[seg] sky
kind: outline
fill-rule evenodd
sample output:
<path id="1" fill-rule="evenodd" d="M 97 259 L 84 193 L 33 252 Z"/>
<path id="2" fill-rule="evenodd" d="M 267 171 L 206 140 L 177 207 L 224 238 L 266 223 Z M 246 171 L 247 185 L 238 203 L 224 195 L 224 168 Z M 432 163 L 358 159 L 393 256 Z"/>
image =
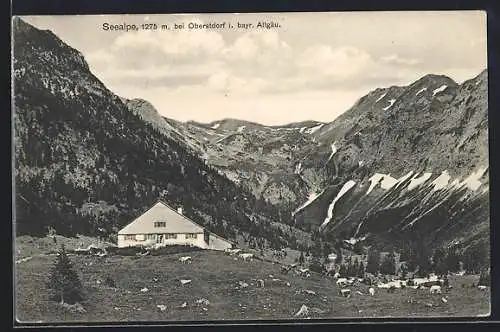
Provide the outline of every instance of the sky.
<path id="1" fill-rule="evenodd" d="M 427 74 L 445 74 L 460 83 L 477 75 L 487 66 L 486 29 L 486 13 L 479 11 L 450 11 L 446 12 L 341 12 L 317 13 L 216 14 L 29 16 L 22 19 L 38 28 L 50 30 L 66 43 L 82 52 L 92 71 L 111 91 L 124 98 L 142 98 L 152 103 L 162 116 L 184 121 L 210 122 L 226 118 L 237 118 L 269 125 L 275 125 L 307 120 L 330 122 L 347 110 L 361 97 L 376 88 L 409 84 Z M 103 30 L 103 23 L 116 24 L 130 24 L 157 23 L 158 30 L 120 31 Z M 228 29 L 228 24 L 249 23 L 256 25 L 258 21 L 277 22 L 281 27 L 268 29 Z M 225 29 L 188 29 L 188 23 L 226 23 Z M 185 23 L 185 30 L 173 30 L 173 24 Z M 162 24 L 170 26 L 170 30 L 161 29 Z"/>

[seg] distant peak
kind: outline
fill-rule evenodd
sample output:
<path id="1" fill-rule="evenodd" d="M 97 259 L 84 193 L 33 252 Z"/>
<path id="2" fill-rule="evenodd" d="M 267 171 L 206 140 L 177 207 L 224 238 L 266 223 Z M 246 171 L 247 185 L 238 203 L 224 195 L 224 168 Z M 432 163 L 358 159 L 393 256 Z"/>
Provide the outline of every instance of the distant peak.
<path id="1" fill-rule="evenodd" d="M 451 78 L 445 75 L 439 74 L 427 74 L 413 83 L 411 86 L 419 84 L 426 84 L 426 83 L 434 85 L 436 84 L 457 85 L 457 83 Z"/>
<path id="2" fill-rule="evenodd" d="M 14 17 L 12 29 L 13 35 L 12 34 L 14 52 L 18 52 L 24 48 L 27 50 L 27 56 L 35 57 L 41 52 L 50 52 L 66 65 L 68 66 L 76 64 L 86 70 L 90 70 L 86 61 L 82 53 L 76 49 L 68 45 L 50 30 L 41 30 L 30 24 L 18 17 Z"/>

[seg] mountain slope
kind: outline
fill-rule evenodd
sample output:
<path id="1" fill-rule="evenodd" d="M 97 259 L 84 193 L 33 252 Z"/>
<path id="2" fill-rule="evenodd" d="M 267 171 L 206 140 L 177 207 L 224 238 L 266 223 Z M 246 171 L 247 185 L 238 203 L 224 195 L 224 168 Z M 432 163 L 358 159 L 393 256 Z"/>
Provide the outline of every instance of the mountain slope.
<path id="1" fill-rule="evenodd" d="M 271 225 L 261 212 L 268 207 L 263 203 L 257 204 L 251 194 L 240 188 L 200 160 L 179 138 L 174 127 L 151 125 L 151 113 L 146 102 L 136 103 L 133 108 L 141 107 L 141 112 L 132 113 L 123 100 L 108 90 L 90 71 L 82 55 L 64 43 L 49 31 L 41 31 L 17 18 L 13 20 L 14 58 L 14 90 L 16 214 L 16 230 L 18 234 L 41 234 L 51 227 L 64 234 L 113 234 L 160 197 L 174 205 L 184 205 L 185 213 L 217 233 L 234 239 L 241 235 L 246 238 L 257 235 L 275 245 L 287 244 L 288 234 Z"/>
<path id="2" fill-rule="evenodd" d="M 311 183 L 315 183 L 315 175 L 309 172 L 302 172 L 300 160 L 316 149 L 317 145 L 312 134 L 321 128 L 325 124 L 317 121 L 308 121 L 280 126 L 267 126 L 242 120 L 232 119 L 225 119 L 206 124 L 199 123 L 193 121 L 185 123 L 166 118 L 161 118 L 157 110 L 153 110 L 149 107 L 145 112 L 142 100 L 127 101 L 127 105 L 132 112 L 144 115 L 145 120 L 158 127 L 174 127 L 176 132 L 182 135 L 176 138 L 182 142 L 207 163 L 232 180 L 237 184 L 251 191 L 257 199 L 261 199 L 279 207 L 283 211 L 289 212 L 292 206 L 307 197 L 308 189 Z M 170 133 L 173 129 L 165 129 Z"/>
<path id="3" fill-rule="evenodd" d="M 325 223 L 319 230 L 350 242 L 350 237 L 365 238 L 367 243 L 374 243 L 382 245 L 402 243 L 404 239 L 418 235 L 426 238 L 425 242 L 432 246 L 461 242 L 464 246 L 472 240 L 486 243 L 489 229 L 487 178 L 488 155 L 487 100 L 487 71 L 483 72 L 476 77 L 459 85 L 447 76 L 429 74 L 409 85 L 376 89 L 358 100 L 353 107 L 331 123 L 308 122 L 277 126 L 265 126 L 240 120 L 227 119 L 206 124 L 176 122 L 165 118 L 193 142 L 194 150 L 212 166 L 235 182 L 250 190 L 254 195 L 280 207 L 282 220 L 313 231 Z M 480 189 L 466 185 L 465 180 L 476 172 L 480 173 Z M 433 188 L 436 181 L 441 183 L 441 189 L 436 192 Z M 464 184 L 461 188 L 455 187 L 456 182 Z M 463 233 L 470 227 L 473 231 Z"/>
<path id="4" fill-rule="evenodd" d="M 488 140 L 487 74 L 485 70 L 478 76 L 459 85 L 446 76 L 428 75 L 406 87 L 393 87 L 386 89 L 377 89 L 359 100 L 350 110 L 334 121 L 326 125 L 315 134 L 318 141 L 323 142 L 323 146 L 335 145 L 335 153 L 326 149 L 322 152 L 323 157 L 330 154 L 330 161 L 326 166 L 334 176 L 325 179 L 321 188 L 323 194 L 295 215 L 297 224 L 314 228 L 321 225 L 320 230 L 353 242 L 361 238 L 367 242 L 392 247 L 400 245 L 403 241 L 418 238 L 431 248 L 442 245 L 457 245 L 468 246 L 472 242 L 489 246 Z M 303 167 L 317 168 L 318 163 L 312 163 Z"/>

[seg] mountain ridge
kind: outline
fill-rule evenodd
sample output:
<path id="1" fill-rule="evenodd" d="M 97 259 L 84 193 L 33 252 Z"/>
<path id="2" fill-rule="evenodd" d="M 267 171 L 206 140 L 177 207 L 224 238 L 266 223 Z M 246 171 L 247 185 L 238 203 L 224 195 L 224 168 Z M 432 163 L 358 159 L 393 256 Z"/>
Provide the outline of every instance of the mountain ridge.
<path id="1" fill-rule="evenodd" d="M 134 112 L 126 105 L 128 101 L 109 91 L 82 62 L 81 54 L 52 36 L 18 19 L 13 26 L 14 82 L 14 135 L 16 227 L 17 234 L 43 235 L 53 228 L 60 234 L 72 235 L 81 234 L 114 237 L 119 229 L 139 215 L 145 207 L 161 198 L 173 206 L 183 205 L 186 215 L 216 233 L 246 245 L 258 236 L 260 243 L 275 246 L 298 245 L 289 241 L 294 228 L 284 231 L 268 222 L 274 211 L 263 202 L 256 202 L 253 196 L 207 165 L 187 148 L 183 141 L 168 131 L 170 127 L 156 126 L 144 119 L 154 114 L 146 102 L 133 104 L 144 108 Z"/>
<path id="2" fill-rule="evenodd" d="M 479 175 L 473 175 L 488 165 L 487 70 L 460 84 L 443 75 L 428 74 L 408 85 L 375 89 L 357 100 L 350 109 L 331 122 L 306 121 L 278 126 L 267 126 L 243 120 L 225 119 L 208 123 L 182 122 L 164 117 L 146 100 L 121 98 L 110 91 L 88 69 L 80 53 L 52 36 L 15 20 L 14 37 L 15 126 L 16 130 L 15 153 L 19 165 L 16 176 L 16 185 L 23 197 L 39 203 L 43 208 L 21 205 L 21 224 L 35 232 L 52 225 L 50 220 L 57 220 L 59 228 L 93 231 L 102 225 L 112 232 L 143 205 L 163 193 L 174 203 L 189 202 L 187 212 L 195 214 L 219 233 L 233 235 L 243 230 L 286 246 L 294 242 L 290 236 L 268 226 L 275 222 L 321 234 L 320 238 L 340 239 L 363 238 L 366 244 L 385 246 L 430 234 L 435 243 L 425 243 L 431 247 L 445 245 L 463 236 L 466 243 L 471 237 L 485 244 L 488 224 L 488 167 Z M 431 184 L 446 172 L 449 178 L 440 190 L 434 191 Z M 468 177 L 479 183 L 478 188 L 456 187 Z M 89 201 L 98 205 L 100 218 L 87 211 Z M 120 216 L 118 224 L 111 221 L 120 209 L 128 211 Z M 469 226 L 476 230 L 468 237 L 462 229 Z M 38 213 L 44 221 L 40 226 L 34 220 Z M 194 198 L 192 193 L 200 193 L 201 197 Z"/>

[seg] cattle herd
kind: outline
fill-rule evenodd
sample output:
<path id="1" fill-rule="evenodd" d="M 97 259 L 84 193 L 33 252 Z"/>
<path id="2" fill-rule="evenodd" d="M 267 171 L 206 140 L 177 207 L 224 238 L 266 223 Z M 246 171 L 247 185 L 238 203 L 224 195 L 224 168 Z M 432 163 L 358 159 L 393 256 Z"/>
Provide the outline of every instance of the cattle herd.
<path id="1" fill-rule="evenodd" d="M 447 276 L 437 276 L 432 274 L 426 278 L 414 278 L 400 279 L 396 277 L 392 278 L 386 277 L 380 277 L 368 274 L 363 278 L 347 277 L 341 277 L 339 273 L 333 270 L 322 273 L 322 277 L 333 277 L 338 288 L 339 295 L 348 298 L 351 296 L 351 291 L 350 287 L 362 284 L 370 286 L 368 292 L 370 296 L 375 296 L 375 288 L 384 289 L 389 293 L 394 293 L 398 289 L 409 287 L 415 289 L 423 290 L 428 289 L 430 294 L 441 294 L 443 289 L 447 290 L 452 288 L 449 284 Z M 281 265 L 281 274 L 287 274 L 293 271 L 298 275 L 302 277 L 310 277 L 311 273 L 309 269 L 301 267 L 297 264 Z M 357 294 L 362 294 L 359 290 Z"/>

